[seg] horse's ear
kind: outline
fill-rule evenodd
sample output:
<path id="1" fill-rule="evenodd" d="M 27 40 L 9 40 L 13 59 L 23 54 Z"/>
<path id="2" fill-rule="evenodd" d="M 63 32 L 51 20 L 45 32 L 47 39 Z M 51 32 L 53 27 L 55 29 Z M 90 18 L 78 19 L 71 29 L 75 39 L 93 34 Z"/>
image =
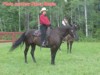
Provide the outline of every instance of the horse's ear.
<path id="1" fill-rule="evenodd" d="M 76 24 L 75 25 L 75 29 L 76 27 L 78 31 L 80 28 L 80 26 Z"/>
<path id="2" fill-rule="evenodd" d="M 71 26 L 72 28 L 72 24 L 68 24 Z"/>

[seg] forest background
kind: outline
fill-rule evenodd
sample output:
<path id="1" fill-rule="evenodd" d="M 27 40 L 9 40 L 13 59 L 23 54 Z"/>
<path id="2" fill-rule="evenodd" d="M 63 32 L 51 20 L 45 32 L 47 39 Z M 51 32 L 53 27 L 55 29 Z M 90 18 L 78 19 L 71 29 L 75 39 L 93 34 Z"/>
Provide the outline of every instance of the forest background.
<path id="1" fill-rule="evenodd" d="M 8 5 L 10 6 L 5 5 L 4 2 L 14 3 L 23 2 L 32 3 L 30 2 L 42 3 L 47 2 L 48 4 L 49 5 L 45 6 L 48 10 L 48 15 L 50 19 L 52 27 L 54 28 L 60 26 L 61 26 L 61 22 L 64 17 L 66 16 L 68 19 L 70 24 L 74 23 L 73 22 L 77 24 L 79 27 L 78 31 L 77 31 L 81 41 L 83 40 L 90 41 L 96 41 L 100 40 L 100 9 L 100 0 L 0 0 L 0 31 L 3 32 L 22 32 L 31 29 L 35 28 L 38 29 L 39 27 L 39 22 L 38 20 L 40 11 L 43 6 L 38 6 L 40 5 L 34 6 L 14 6 Z M 50 4 L 54 3 L 57 5 L 55 6 L 50 6 Z"/>

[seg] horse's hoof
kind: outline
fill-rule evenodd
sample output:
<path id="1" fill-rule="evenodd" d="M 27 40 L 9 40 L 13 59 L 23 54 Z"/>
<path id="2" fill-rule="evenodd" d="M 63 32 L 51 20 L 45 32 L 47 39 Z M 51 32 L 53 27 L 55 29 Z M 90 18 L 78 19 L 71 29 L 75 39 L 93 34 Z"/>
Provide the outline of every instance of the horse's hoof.
<path id="1" fill-rule="evenodd" d="M 50 65 L 54 65 L 56 64 L 52 64 Z"/>
<path id="2" fill-rule="evenodd" d="M 33 62 L 36 63 L 36 61 Z"/>
<path id="3" fill-rule="evenodd" d="M 55 65 L 55 63 L 51 63 L 51 65 Z"/>
<path id="4" fill-rule="evenodd" d="M 25 64 L 28 64 L 28 62 L 25 62 Z"/>

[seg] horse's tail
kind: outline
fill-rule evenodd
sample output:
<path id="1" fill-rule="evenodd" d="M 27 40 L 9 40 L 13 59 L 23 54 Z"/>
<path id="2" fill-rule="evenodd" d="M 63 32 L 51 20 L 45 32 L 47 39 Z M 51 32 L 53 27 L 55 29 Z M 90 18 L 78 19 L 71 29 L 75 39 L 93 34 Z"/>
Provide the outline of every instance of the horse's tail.
<path id="1" fill-rule="evenodd" d="M 24 44 L 25 36 L 25 31 L 20 37 L 19 39 L 15 41 L 15 42 L 12 46 L 10 50 L 11 51 L 12 51 L 18 47 L 23 41 Z"/>

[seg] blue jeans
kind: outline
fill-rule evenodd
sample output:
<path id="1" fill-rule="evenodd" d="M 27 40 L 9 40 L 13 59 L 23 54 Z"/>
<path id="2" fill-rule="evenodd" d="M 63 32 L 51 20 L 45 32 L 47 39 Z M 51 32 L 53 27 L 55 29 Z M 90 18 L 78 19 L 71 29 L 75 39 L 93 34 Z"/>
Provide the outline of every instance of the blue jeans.
<path id="1" fill-rule="evenodd" d="M 41 35 L 41 45 L 45 40 L 46 42 L 46 36 L 47 28 L 49 28 L 45 25 L 41 25 L 40 27 Z"/>

